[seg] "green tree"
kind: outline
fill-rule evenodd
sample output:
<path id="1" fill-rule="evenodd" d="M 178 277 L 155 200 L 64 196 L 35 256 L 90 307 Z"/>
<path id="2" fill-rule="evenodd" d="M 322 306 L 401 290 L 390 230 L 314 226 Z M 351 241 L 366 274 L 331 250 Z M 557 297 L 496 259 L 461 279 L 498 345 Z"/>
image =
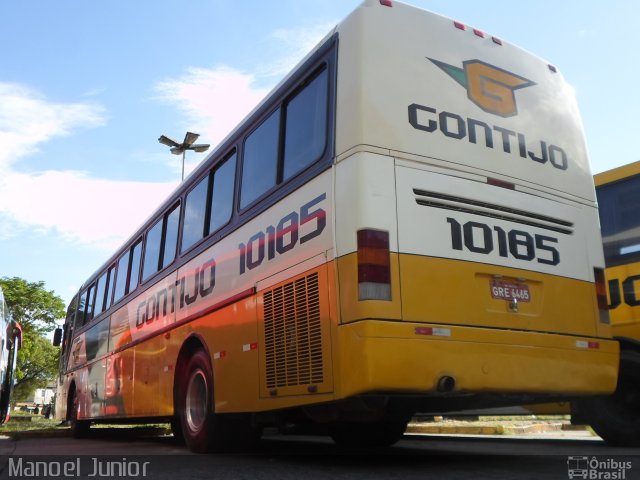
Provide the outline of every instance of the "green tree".
<path id="1" fill-rule="evenodd" d="M 52 291 L 46 290 L 44 282 L 30 282 L 18 277 L 7 278 L 3 277 L 0 282 L 8 307 L 14 319 L 21 324 L 23 332 L 23 340 L 22 347 L 18 354 L 16 370 L 16 377 L 17 381 L 14 392 L 16 401 L 27 399 L 35 389 L 45 387 L 47 383 L 55 378 L 57 368 L 59 351 L 45 335 L 56 327 L 56 320 L 64 318 L 65 308 L 63 300 Z"/>
<path id="2" fill-rule="evenodd" d="M 36 389 L 45 387 L 48 383 L 56 377 L 59 354 L 59 349 L 53 346 L 51 340 L 40 334 L 34 333 L 31 335 L 23 335 L 23 342 L 22 347 L 18 354 L 16 373 L 17 382 L 13 394 L 15 401 L 24 401 L 30 398 Z"/>

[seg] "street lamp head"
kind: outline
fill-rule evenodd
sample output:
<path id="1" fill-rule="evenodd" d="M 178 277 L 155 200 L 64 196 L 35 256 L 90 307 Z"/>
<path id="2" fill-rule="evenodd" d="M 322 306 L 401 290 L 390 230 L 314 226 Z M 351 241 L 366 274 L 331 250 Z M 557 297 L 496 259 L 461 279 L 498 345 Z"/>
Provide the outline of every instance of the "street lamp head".
<path id="1" fill-rule="evenodd" d="M 190 146 L 197 140 L 200 135 L 196 133 L 188 132 L 186 132 L 183 144 L 185 146 Z"/>
<path id="2" fill-rule="evenodd" d="M 210 145 L 208 144 L 193 144 L 199 138 L 199 134 L 191 132 L 186 132 L 183 143 L 180 143 L 162 134 L 158 139 L 159 142 L 170 147 L 170 152 L 175 155 L 179 155 L 182 154 L 182 178 L 184 181 L 184 172 L 185 156 L 186 150 L 192 150 L 196 152 L 204 152 L 209 149 Z"/>
<path id="3" fill-rule="evenodd" d="M 158 139 L 159 143 L 163 144 L 170 147 L 178 147 L 180 144 L 174 140 L 164 135 L 161 135 Z"/>
<path id="4" fill-rule="evenodd" d="M 208 150 L 210 146 L 209 144 L 193 144 L 195 145 L 191 145 L 188 149 L 193 150 L 196 152 L 204 152 Z"/>

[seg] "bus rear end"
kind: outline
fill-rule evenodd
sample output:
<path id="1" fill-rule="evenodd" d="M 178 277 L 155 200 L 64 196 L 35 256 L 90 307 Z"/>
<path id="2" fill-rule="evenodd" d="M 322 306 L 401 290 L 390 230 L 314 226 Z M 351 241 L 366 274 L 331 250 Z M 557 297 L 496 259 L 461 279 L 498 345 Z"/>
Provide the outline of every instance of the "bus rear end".
<path id="1" fill-rule="evenodd" d="M 401 3 L 372 0 L 364 4 L 338 27 L 340 38 L 336 132 L 336 234 L 340 320 L 335 341 L 339 362 L 336 374 L 336 390 L 342 398 L 381 396 L 392 402 L 402 399 L 417 409 L 435 411 L 483 407 L 611 393 L 617 384 L 618 344 L 610 340 L 596 202 L 580 117 L 572 90 L 555 67 L 491 34 Z"/>

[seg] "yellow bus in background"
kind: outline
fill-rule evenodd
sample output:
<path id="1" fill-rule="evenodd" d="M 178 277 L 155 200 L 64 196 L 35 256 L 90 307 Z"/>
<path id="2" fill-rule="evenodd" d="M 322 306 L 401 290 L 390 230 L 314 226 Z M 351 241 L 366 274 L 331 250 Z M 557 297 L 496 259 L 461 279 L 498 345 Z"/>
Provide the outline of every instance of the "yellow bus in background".
<path id="1" fill-rule="evenodd" d="M 585 405 L 575 405 L 574 423 L 595 423 L 594 428 L 600 435 L 614 443 L 640 446 L 640 161 L 594 175 L 599 210 L 600 222 L 606 268 L 605 272 L 608 296 L 608 305 L 613 337 L 619 341 L 622 349 L 618 386 L 614 396 L 588 400 Z"/>
<path id="2" fill-rule="evenodd" d="M 640 341 L 640 161 L 594 175 L 598 202 L 606 268 L 605 272 L 609 301 L 609 312 L 614 336 Z"/>
<path id="3" fill-rule="evenodd" d="M 556 67 L 482 30 L 391 0 L 367 0 L 332 30 L 115 253 L 79 289 L 68 309 L 62 344 L 56 416 L 69 421 L 76 436 L 84 435 L 92 422 L 171 421 L 175 433 L 197 452 L 225 449 L 258 437 L 263 426 L 306 420 L 325 425 L 335 441 L 342 445 L 383 446 L 398 441 L 414 411 L 443 412 L 610 395 L 616 389 L 621 345 L 611 338 L 595 194 L 578 109 L 572 92 Z"/>

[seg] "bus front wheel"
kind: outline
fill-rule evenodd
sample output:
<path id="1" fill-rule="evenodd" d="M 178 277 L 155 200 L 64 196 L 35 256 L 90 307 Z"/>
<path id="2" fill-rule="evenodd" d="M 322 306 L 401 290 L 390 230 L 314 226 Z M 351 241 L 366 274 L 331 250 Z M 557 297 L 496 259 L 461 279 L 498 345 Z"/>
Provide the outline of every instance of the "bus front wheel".
<path id="1" fill-rule="evenodd" d="M 640 446 L 640 384 L 640 352 L 626 350 L 622 350 L 620 357 L 620 367 L 617 388 L 613 395 L 607 396 L 581 399 L 572 403 L 573 414 L 592 427 L 594 431 L 608 443 L 612 445 L 625 446 Z"/>

